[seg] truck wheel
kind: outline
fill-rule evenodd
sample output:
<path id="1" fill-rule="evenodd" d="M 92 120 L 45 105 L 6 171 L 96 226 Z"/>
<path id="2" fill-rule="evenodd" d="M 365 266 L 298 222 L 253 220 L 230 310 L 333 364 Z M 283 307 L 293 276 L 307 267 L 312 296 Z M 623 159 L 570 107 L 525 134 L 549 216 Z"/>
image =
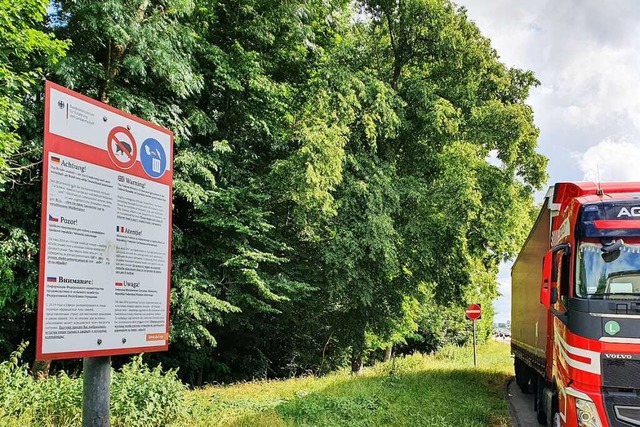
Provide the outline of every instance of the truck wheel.
<path id="1" fill-rule="evenodd" d="M 532 379 L 532 372 L 530 368 L 523 362 L 519 359 L 515 358 L 515 363 L 516 383 L 524 394 L 530 394 L 530 383 Z"/>
<path id="2" fill-rule="evenodd" d="M 561 424 L 560 421 L 559 411 L 557 397 L 554 397 L 552 403 L 552 408 L 550 416 L 547 417 L 547 422 L 549 426 L 554 427 L 560 427 Z"/>
<path id="3" fill-rule="evenodd" d="M 519 388 L 520 387 L 521 387 L 522 376 L 521 367 L 521 361 L 517 358 L 518 357 L 514 358 L 514 363 L 515 381 Z"/>
<path id="4" fill-rule="evenodd" d="M 545 382 L 540 377 L 535 383 L 534 394 L 534 409 L 536 413 L 536 417 L 539 424 L 543 425 L 547 425 L 547 418 L 544 406 L 544 402 L 543 398 L 544 394 Z"/>
<path id="5" fill-rule="evenodd" d="M 541 396 L 541 393 L 536 392 L 536 395 L 534 399 L 535 403 L 535 407 L 536 417 L 539 424 L 543 425 L 547 425 L 547 416 L 544 410 L 544 406 L 540 396 Z"/>

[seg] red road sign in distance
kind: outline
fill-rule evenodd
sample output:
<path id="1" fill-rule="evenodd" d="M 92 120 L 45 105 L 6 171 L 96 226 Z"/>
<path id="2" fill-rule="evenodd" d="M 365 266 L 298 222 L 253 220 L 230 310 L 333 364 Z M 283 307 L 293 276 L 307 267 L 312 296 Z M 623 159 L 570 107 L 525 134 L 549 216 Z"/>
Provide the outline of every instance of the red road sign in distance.
<path id="1" fill-rule="evenodd" d="M 41 240 L 36 355 L 38 359 L 60 359 L 104 356 L 168 350 L 169 341 L 169 311 L 171 248 L 171 216 L 173 153 L 173 134 L 166 129 L 50 82 L 46 82 Z"/>
<path id="2" fill-rule="evenodd" d="M 465 313 L 467 318 L 471 320 L 476 320 L 480 318 L 481 316 L 481 308 L 479 304 L 472 304 L 467 307 L 467 308 Z"/>

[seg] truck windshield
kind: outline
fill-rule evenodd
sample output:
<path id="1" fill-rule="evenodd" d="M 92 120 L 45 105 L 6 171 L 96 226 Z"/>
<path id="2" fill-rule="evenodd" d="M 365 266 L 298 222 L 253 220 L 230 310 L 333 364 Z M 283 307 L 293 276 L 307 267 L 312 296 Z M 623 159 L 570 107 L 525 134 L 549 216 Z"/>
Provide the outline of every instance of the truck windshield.
<path id="1" fill-rule="evenodd" d="M 602 298 L 613 298 L 620 299 L 640 297 L 640 244 L 622 244 L 618 257 L 609 258 L 608 262 L 603 258 L 602 245 L 598 243 L 580 243 L 576 267 L 576 293 L 579 297 Z"/>

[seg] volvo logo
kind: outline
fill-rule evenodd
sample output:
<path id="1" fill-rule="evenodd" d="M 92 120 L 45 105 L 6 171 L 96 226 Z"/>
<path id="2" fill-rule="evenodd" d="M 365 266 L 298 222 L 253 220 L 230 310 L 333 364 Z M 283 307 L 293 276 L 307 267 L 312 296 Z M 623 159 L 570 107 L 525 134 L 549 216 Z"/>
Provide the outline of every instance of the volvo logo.
<path id="1" fill-rule="evenodd" d="M 604 354 L 605 358 L 610 359 L 632 359 L 632 355 L 626 354 Z"/>

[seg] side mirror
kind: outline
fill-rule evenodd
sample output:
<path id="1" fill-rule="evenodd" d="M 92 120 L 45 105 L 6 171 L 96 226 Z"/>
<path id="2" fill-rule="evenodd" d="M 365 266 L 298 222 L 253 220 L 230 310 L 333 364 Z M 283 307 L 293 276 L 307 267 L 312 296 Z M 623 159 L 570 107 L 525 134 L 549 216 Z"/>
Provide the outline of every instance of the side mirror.
<path id="1" fill-rule="evenodd" d="M 553 258 L 554 254 L 552 249 L 545 254 L 543 260 L 542 281 L 540 291 L 540 301 L 548 310 L 551 306 L 551 296 L 550 292 L 552 280 L 552 270 Z"/>

